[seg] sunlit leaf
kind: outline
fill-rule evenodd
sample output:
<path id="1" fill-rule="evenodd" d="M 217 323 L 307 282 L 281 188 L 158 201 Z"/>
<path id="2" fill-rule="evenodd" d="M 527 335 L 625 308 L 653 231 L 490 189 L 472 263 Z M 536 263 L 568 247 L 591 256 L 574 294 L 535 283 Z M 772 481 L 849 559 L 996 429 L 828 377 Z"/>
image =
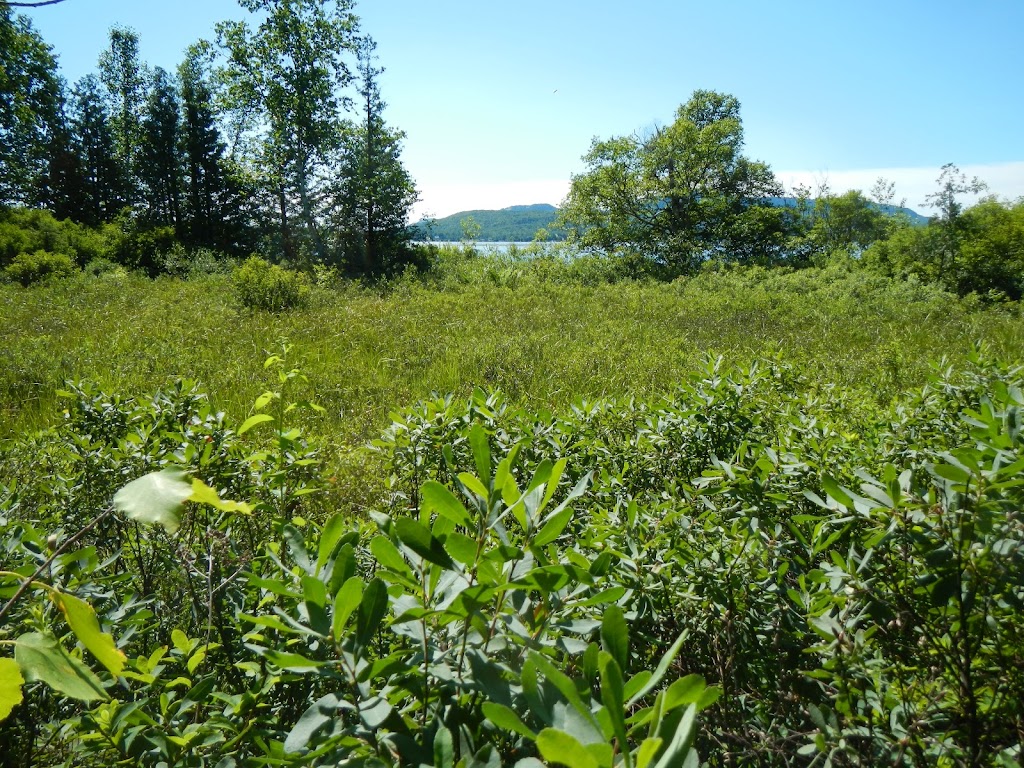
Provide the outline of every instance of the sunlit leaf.
<path id="1" fill-rule="evenodd" d="M 256 426 L 262 423 L 273 421 L 275 419 L 268 414 L 255 414 L 244 421 L 242 425 L 238 428 L 237 434 L 240 436 Z"/>
<path id="2" fill-rule="evenodd" d="M 15 660 L 20 667 L 27 682 L 41 681 L 58 692 L 72 698 L 84 701 L 107 699 L 100 680 L 82 661 L 69 655 L 58 643 L 54 637 L 37 633 L 29 633 L 19 637 L 15 644 Z"/>
<path id="3" fill-rule="evenodd" d="M 23 699 L 22 687 L 24 682 L 18 663 L 12 658 L 0 658 L 0 721 L 2 721 L 10 714 L 14 707 L 21 703 Z"/>
<path id="4" fill-rule="evenodd" d="M 133 481 L 122 488 L 114 495 L 113 502 L 114 508 L 130 519 L 153 525 L 160 525 L 169 533 L 177 532 L 184 504 L 193 494 L 193 485 L 184 472 L 178 469 L 166 469 L 148 474 Z"/>
<path id="5" fill-rule="evenodd" d="M 95 611 L 88 603 L 72 595 L 64 593 L 53 593 L 52 600 L 62 612 L 75 635 L 87 650 L 115 676 L 120 675 L 125 664 L 125 656 L 116 646 L 112 636 L 101 631 Z"/>

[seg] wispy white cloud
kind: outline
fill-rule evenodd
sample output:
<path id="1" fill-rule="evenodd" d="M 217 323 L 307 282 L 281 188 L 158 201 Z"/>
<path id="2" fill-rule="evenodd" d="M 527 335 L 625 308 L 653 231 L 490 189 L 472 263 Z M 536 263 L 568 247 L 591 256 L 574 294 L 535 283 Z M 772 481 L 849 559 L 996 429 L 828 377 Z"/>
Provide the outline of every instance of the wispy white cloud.
<path id="1" fill-rule="evenodd" d="M 926 196 L 937 189 L 936 181 L 941 173 L 941 167 L 915 167 L 911 168 L 882 168 L 859 170 L 777 171 L 776 175 L 789 193 L 797 184 L 803 184 L 815 191 L 822 183 L 826 183 L 833 193 L 841 193 L 854 188 L 868 194 L 878 178 L 882 178 L 894 183 L 895 203 L 904 200 L 907 207 L 926 214 Z M 998 164 L 960 166 L 961 172 L 969 178 L 977 177 L 988 185 L 986 194 L 995 195 L 1002 199 L 1014 200 L 1024 196 L 1024 161 Z"/>

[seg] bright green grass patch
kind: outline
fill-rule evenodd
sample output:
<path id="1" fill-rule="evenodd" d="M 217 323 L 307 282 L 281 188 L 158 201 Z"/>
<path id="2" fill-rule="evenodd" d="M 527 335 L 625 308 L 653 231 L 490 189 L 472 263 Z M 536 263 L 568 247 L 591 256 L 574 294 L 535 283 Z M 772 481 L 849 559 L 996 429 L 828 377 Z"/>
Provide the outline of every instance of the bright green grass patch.
<path id="1" fill-rule="evenodd" d="M 442 292 L 406 281 L 385 294 L 355 287 L 315 293 L 310 308 L 277 315 L 238 307 L 224 278 L 198 280 L 84 279 L 30 288 L 0 287 L 0 436 L 49 425 L 60 415 L 53 394 L 68 379 L 92 378 L 111 391 L 149 393 L 178 376 L 200 380 L 216 406 L 241 419 L 269 381 L 261 362 L 283 336 L 294 344 L 292 357 L 309 379 L 309 391 L 329 412 L 306 426 L 312 432 L 348 444 L 366 442 L 388 424 L 388 412 L 437 392 L 467 394 L 475 385 L 501 389 L 510 400 L 537 407 L 567 404 L 582 398 L 668 391 L 705 353 L 743 361 L 766 354 L 791 361 L 822 384 L 842 384 L 881 402 L 923 381 L 932 359 L 962 360 L 980 340 L 996 354 L 1014 360 L 1024 346 L 1024 322 L 1016 308 L 981 309 L 930 289 L 852 275 L 755 273 L 742 275 L 712 275 L 673 284 L 623 283 L 593 287 L 525 282 L 511 288 L 480 283 Z"/>

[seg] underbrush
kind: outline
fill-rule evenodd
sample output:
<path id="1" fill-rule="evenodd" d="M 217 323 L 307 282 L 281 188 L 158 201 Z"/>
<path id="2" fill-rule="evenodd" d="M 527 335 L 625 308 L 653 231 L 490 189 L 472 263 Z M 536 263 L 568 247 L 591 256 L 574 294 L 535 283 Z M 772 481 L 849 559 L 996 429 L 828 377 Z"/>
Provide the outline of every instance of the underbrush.
<path id="1" fill-rule="evenodd" d="M 1024 522 L 1023 370 L 977 353 L 955 367 L 934 366 L 923 385 L 880 407 L 861 391 L 821 383 L 809 370 L 771 357 L 743 367 L 706 357 L 694 371 L 647 397 L 576 399 L 572 405 L 533 408 L 493 390 L 427 399 L 397 412 L 372 446 L 388 479 L 366 512 L 334 503 L 326 452 L 296 415 L 323 419 L 288 346 L 267 360 L 261 391 L 242 420 L 220 414 L 193 384 L 178 381 L 149 398 L 124 398 L 87 383 L 65 389 L 60 427 L 5 443 L 0 453 L 4 644 L 0 709 L 7 764 L 280 765 L 627 765 L 1019 765 L 1024 734 Z"/>

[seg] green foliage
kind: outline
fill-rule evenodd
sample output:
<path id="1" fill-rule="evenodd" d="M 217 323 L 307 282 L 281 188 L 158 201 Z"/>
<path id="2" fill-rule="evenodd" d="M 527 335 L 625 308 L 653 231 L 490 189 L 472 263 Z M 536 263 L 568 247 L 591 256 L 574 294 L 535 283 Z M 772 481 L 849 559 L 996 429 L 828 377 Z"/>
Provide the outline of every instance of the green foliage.
<path id="1" fill-rule="evenodd" d="M 58 279 L 71 276 L 79 271 L 72 258 L 65 254 L 55 254 L 40 250 L 33 253 L 22 253 L 18 255 L 4 268 L 3 273 L 6 279 L 25 286 L 51 279 Z"/>
<path id="2" fill-rule="evenodd" d="M 243 306 L 250 308 L 278 312 L 301 307 L 307 305 L 310 290 L 309 281 L 305 274 L 277 265 L 273 265 L 256 256 L 252 256 L 233 271 L 232 280 L 236 296 Z"/>
<path id="3" fill-rule="evenodd" d="M 107 231 L 91 229 L 68 220 L 57 220 L 50 212 L 43 210 L 22 208 L 0 209 L 0 265 L 6 265 L 20 254 L 30 254 L 40 250 L 58 254 L 68 254 L 78 265 L 83 265 L 94 259 L 106 256 L 109 248 Z"/>
<path id="4" fill-rule="evenodd" d="M 912 275 L 923 281 L 934 283 L 961 296 L 973 293 L 997 299 L 1003 297 L 1018 300 L 1024 292 L 1024 202 L 1002 203 L 989 198 L 966 210 L 955 209 L 957 218 L 951 223 L 938 218 L 925 228 L 909 228 L 897 230 L 888 239 L 877 242 L 865 253 L 864 260 L 867 266 L 884 274 L 902 277 Z"/>
<path id="5" fill-rule="evenodd" d="M 414 183 L 401 161 L 401 144 L 406 134 L 386 126 L 383 116 L 385 106 L 378 87 L 378 78 L 383 70 L 374 66 L 375 42 L 364 36 L 357 45 L 362 115 L 361 122 L 346 124 L 341 143 L 341 160 L 333 193 L 334 201 L 331 217 L 337 229 L 341 252 L 339 260 L 350 274 L 372 277 L 395 274 L 410 262 L 408 220 L 412 207 L 418 198 Z"/>
<path id="6" fill-rule="evenodd" d="M 570 192 L 559 218 L 583 249 L 598 249 L 609 252 L 634 250 L 668 268 L 673 276 L 692 273 L 708 258 L 736 259 L 748 263 L 773 262 L 784 233 L 784 211 L 771 206 L 761 209 L 767 199 L 782 193 L 768 166 L 742 156 L 743 134 L 738 102 L 734 97 L 709 91 L 696 91 L 688 102 L 678 108 L 674 123 L 646 137 L 634 136 L 595 141 L 584 159 L 589 170 L 573 178 Z"/>
<path id="7" fill-rule="evenodd" d="M 479 764 L 633 766 L 698 765 L 1005 765 L 1019 759 L 1024 532 L 1020 522 L 1024 371 L 977 355 L 959 370 L 936 369 L 927 385 L 882 409 L 860 409 L 845 391 L 822 390 L 802 372 L 770 359 L 741 368 L 710 359 L 660 398 L 585 401 L 558 413 L 516 408 L 494 391 L 428 402 L 401 412 L 376 446 L 387 458 L 394 483 L 367 521 L 343 513 L 309 516 L 317 459 L 306 460 L 298 432 L 281 421 L 299 405 L 289 392 L 303 380 L 284 349 L 266 360 L 273 382 L 237 429 L 182 383 L 148 400 L 122 400 L 86 386 L 67 391 L 67 425 L 44 442 L 22 439 L 8 453 L 27 463 L 0 495 L 5 629 L 16 637 L 0 691 L 7 760 L 37 759 L 182 765 L 229 759 L 238 764 Z M 262 451 L 244 443 L 273 425 Z M 252 498 L 252 507 L 223 499 Z"/>
<path id="8" fill-rule="evenodd" d="M 139 269 L 151 275 L 156 274 L 165 255 L 173 249 L 176 241 L 175 230 L 170 226 L 152 226 L 137 217 L 128 209 L 124 209 L 117 216 L 112 226 L 108 228 L 110 245 L 109 254 L 113 260 L 130 270 Z"/>
<path id="9" fill-rule="evenodd" d="M 57 131 L 62 103 L 61 82 L 54 53 L 34 28 L 28 16 L 18 15 L 5 3 L 0 9 L 0 125 L 0 205 L 35 205 L 48 203 L 47 164 L 52 158 L 55 132 Z"/>
<path id="10" fill-rule="evenodd" d="M 342 91 L 352 82 L 352 75 L 344 55 L 354 45 L 356 23 L 351 0 L 337 0 L 327 3 L 314 0 L 240 0 L 246 10 L 260 13 L 260 26 L 253 31 L 246 22 L 222 22 L 217 25 L 218 41 L 226 57 L 218 76 L 225 86 L 223 102 L 241 127 L 248 128 L 245 138 L 254 148 L 245 158 L 246 169 L 264 193 L 265 203 L 278 219 L 281 252 L 289 262 L 307 256 L 323 262 L 327 252 L 320 229 L 321 212 L 318 200 L 318 179 L 331 176 L 331 164 L 342 137 Z"/>

